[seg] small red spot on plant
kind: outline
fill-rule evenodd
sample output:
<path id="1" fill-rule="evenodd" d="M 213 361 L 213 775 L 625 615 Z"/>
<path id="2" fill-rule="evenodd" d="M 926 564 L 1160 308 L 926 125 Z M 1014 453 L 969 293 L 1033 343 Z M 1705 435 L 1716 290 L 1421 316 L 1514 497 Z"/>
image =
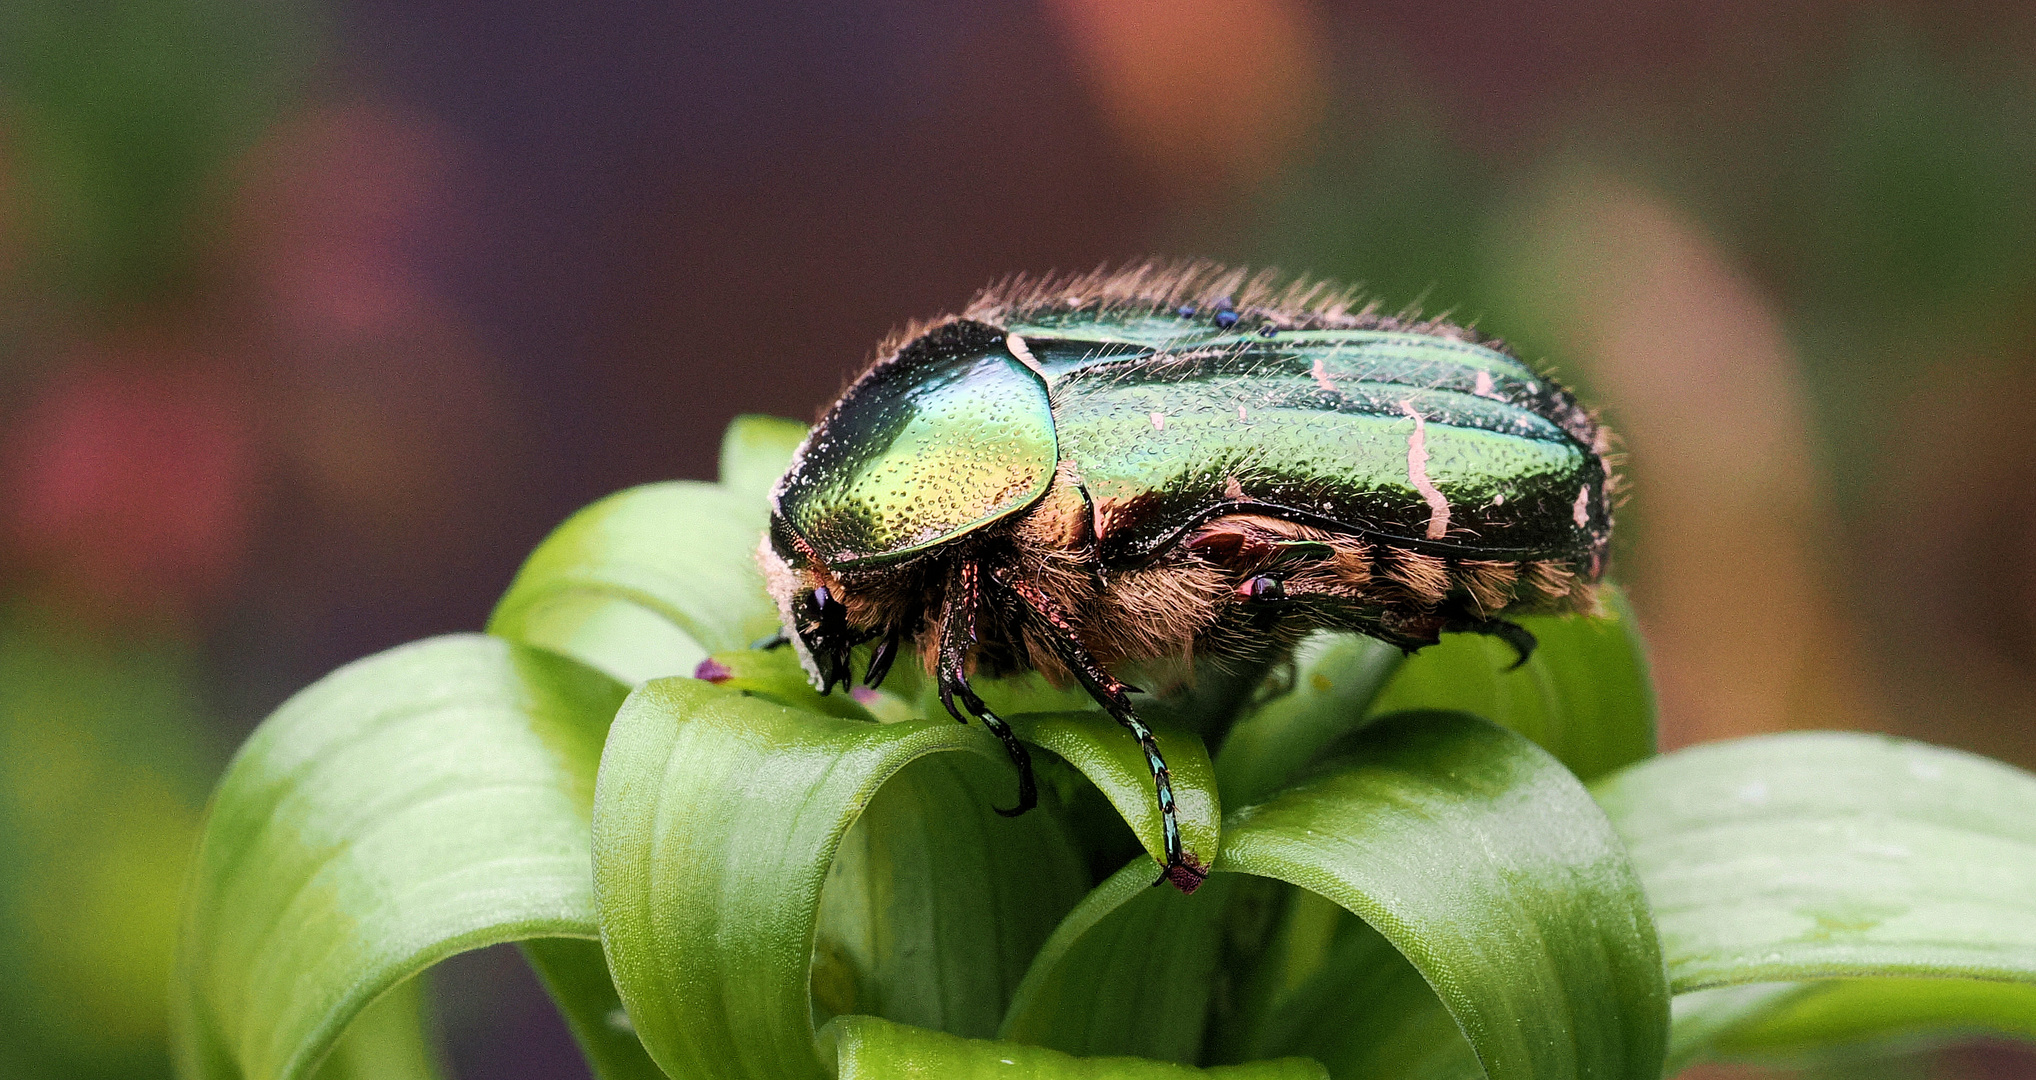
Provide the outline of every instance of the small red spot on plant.
<path id="1" fill-rule="evenodd" d="M 732 678 L 734 673 L 731 669 L 710 657 L 704 660 L 697 666 L 693 677 L 711 683 L 717 684 L 725 682 Z"/>
<path id="2" fill-rule="evenodd" d="M 877 690 L 863 686 L 851 687 L 848 692 L 851 699 L 860 705 L 868 706 L 878 701 L 880 696 Z"/>

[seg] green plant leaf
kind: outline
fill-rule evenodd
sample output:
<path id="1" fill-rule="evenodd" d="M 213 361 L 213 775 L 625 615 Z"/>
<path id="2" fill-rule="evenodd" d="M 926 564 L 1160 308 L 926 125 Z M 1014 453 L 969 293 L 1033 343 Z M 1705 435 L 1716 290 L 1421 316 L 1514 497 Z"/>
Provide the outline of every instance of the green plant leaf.
<path id="1" fill-rule="evenodd" d="M 1247 805 L 1269 797 L 1338 739 L 1361 727 L 1370 717 L 1369 706 L 1404 660 L 1401 650 L 1375 639 L 1352 634 L 1317 633 L 1304 640 L 1295 652 L 1292 685 L 1245 714 L 1229 731 L 1215 760 L 1221 789 L 1235 805 Z"/>
<path id="2" fill-rule="evenodd" d="M 1808 1052 L 1898 1037 L 1912 1039 L 1982 1030 L 2026 1037 L 2036 1030 L 2036 777 L 1995 761 L 1899 739 L 1843 733 L 1797 733 L 1700 746 L 1643 763 L 1600 781 L 1595 793 L 1625 839 L 1653 902 L 1673 985 L 1679 991 L 1808 980 L 1848 980 L 1730 995 L 1711 992 L 1690 1005 L 1678 1051 L 1694 1057 L 1712 1043 L 1723 1052 Z"/>
<path id="3" fill-rule="evenodd" d="M 1771 1003 L 1748 1021 L 1718 1033 L 1709 1049 L 1715 1056 L 1806 1062 L 1855 1058 L 1861 1053 L 1892 1049 L 1911 1050 L 1932 1044 L 1984 1035 L 2036 1040 L 2036 984 L 1972 979 L 1876 978 L 1789 984 L 1797 993 Z M 1733 987 L 1701 992 L 1715 994 L 1742 989 Z"/>
<path id="4" fill-rule="evenodd" d="M 1460 710 L 1484 717 L 1525 735 L 1554 755 L 1585 781 L 1655 754 L 1655 705 L 1644 646 L 1622 592 L 1608 585 L 1603 590 L 1606 612 L 1603 616 L 1531 616 L 1515 620 L 1535 635 L 1539 644 L 1525 666 L 1509 671 L 1517 658 L 1511 646 L 1495 638 L 1471 634 L 1446 634 L 1439 645 L 1425 648 L 1403 664 L 1369 707 L 1372 717 L 1414 709 Z"/>
<path id="5" fill-rule="evenodd" d="M 489 620 L 490 633 L 571 656 L 628 684 L 672 674 L 690 674 L 709 653 L 740 648 L 776 631 L 779 618 L 764 592 L 754 557 L 767 514 L 761 501 L 712 484 L 677 481 L 639 486 L 609 496 L 577 512 L 545 539 L 525 562 Z"/>
<path id="6" fill-rule="evenodd" d="M 1373 639 L 1349 634 L 1316 634 L 1298 648 L 1290 687 L 1246 712 L 1224 741 L 1216 760 L 1223 791 L 1232 804 L 1243 805 L 1268 797 L 1338 738 L 1390 713 L 1424 709 L 1471 712 L 1527 735 L 1586 780 L 1654 754 L 1655 709 L 1644 649 L 1622 593 L 1606 587 L 1607 614 L 1596 617 L 1524 617 L 1517 621 L 1536 635 L 1539 645 L 1525 666 L 1509 672 L 1516 658 L 1510 645 L 1482 635 L 1454 634 L 1404 660 L 1399 650 Z"/>
<path id="7" fill-rule="evenodd" d="M 1637 881 L 1614 832 L 1570 772 L 1525 739 L 1467 715 L 1426 713 L 1387 718 L 1354 736 L 1348 753 L 1268 802 L 1234 812 L 1225 821 L 1217 872 L 1268 877 L 1306 888 L 1363 917 L 1426 979 L 1491 1077 L 1657 1077 L 1667 1034 L 1667 994 L 1652 923 Z M 1154 1030 L 1200 1023 L 1174 1014 L 1203 973 L 1211 927 L 1222 925 L 1216 905 L 1192 918 L 1168 917 L 1169 898 L 1140 893 L 1133 866 L 1096 889 L 1048 941 L 1019 992 L 1004 1029 L 1062 1049 L 1072 1042 L 1095 1054 L 1138 1043 Z M 1251 1057 L 1300 1052 L 1322 1059 L 1359 1054 L 1348 1025 L 1240 1035 L 1227 1056 Z M 1109 989 L 1112 972 L 1141 970 L 1139 995 Z M 1426 999 L 1398 992 L 1416 1021 Z M 1401 1022 L 1380 1013 L 1373 1029 Z"/>
<path id="8" fill-rule="evenodd" d="M 1797 733 L 1699 746 L 1643 763 L 1601 782 L 1596 794 L 1624 838 L 1652 899 L 1673 984 L 1677 992 L 1744 983 L 1882 975 L 1959 976 L 2036 982 L 2036 776 L 1985 758 L 1888 737 L 1837 733 Z"/>
<path id="9" fill-rule="evenodd" d="M 440 1051 L 429 1033 L 425 1018 L 425 996 L 417 979 L 398 984 L 359 1013 L 314 1074 L 317 1080 L 434 1080 L 444 1074 Z"/>
<path id="10" fill-rule="evenodd" d="M 1137 1058 L 1078 1058 L 1057 1051 L 1003 1041 L 968 1039 L 940 1032 L 896 1024 L 869 1015 L 835 1019 L 821 1033 L 823 1044 L 832 1055 L 836 1080 L 894 1080 L 901 1077 L 937 1077 L 943 1080 L 970 1080 L 978 1077 L 996 1080 L 1196 1080 L 1327 1080 L 1328 1075 L 1319 1064 L 1299 1058 L 1201 1069 Z"/>
<path id="11" fill-rule="evenodd" d="M 1287 906 L 1269 948 L 1257 957 L 1231 1011 L 1213 1037 L 1213 1052 L 1220 1061 L 1266 1053 L 1269 1047 L 1317 1056 L 1334 1076 L 1420 1080 L 1480 1080 L 1485 1075 L 1470 1046 L 1432 988 L 1406 958 L 1369 924 L 1332 902 L 1307 890 L 1285 887 Z"/>
<path id="12" fill-rule="evenodd" d="M 185 1079 L 269 1080 L 309 1075 L 361 1010 L 431 964 L 460 951 L 508 940 L 595 934 L 589 843 L 594 773 L 603 738 L 623 690 L 610 679 L 563 658 L 474 634 L 415 643 L 344 667 L 283 704 L 241 749 L 216 791 L 187 888 L 174 1006 L 180 1070 Z"/>
<path id="13" fill-rule="evenodd" d="M 813 1013 L 875 1009 L 896 1020 L 968 1034 L 989 1034 L 1037 946 L 1079 896 L 1087 877 L 1051 816 L 1000 818 L 990 808 L 1010 801 L 1012 777 L 1001 746 L 980 727 L 938 719 L 885 724 L 816 715 L 692 679 L 664 679 L 641 686 L 620 711 L 604 755 L 595 815 L 595 874 L 605 948 L 637 1033 L 670 1073 L 690 1077 L 801 1077 L 821 1074 L 813 1042 Z M 1095 727 L 1093 713 L 1013 719 L 1014 727 L 1090 771 L 1102 789 L 1128 784 L 1136 749 L 1120 729 Z M 1207 817 L 1182 823 L 1188 835 L 1214 836 L 1215 804 L 1207 797 L 1181 806 Z M 1188 774 L 1211 775 L 1198 739 L 1173 742 Z M 842 840 L 859 817 L 866 821 L 860 839 Z M 1151 785 L 1137 765 L 1147 803 Z M 860 919 L 831 914 L 861 908 Z"/>
<path id="14" fill-rule="evenodd" d="M 1000 1029 L 1000 1037 L 1078 1055 L 1125 1055 L 1184 1064 L 1200 1058 L 1214 975 L 1220 959 L 1220 924 L 1237 882 L 1219 872 L 1192 896 L 1153 886 L 1152 865 L 1139 859 L 1102 883 L 1060 924 L 1035 957 Z"/>
<path id="15" fill-rule="evenodd" d="M 1049 750 L 1083 773 L 1131 828 L 1156 864 L 1165 865 L 1160 813 L 1151 774 L 1136 740 L 1110 717 L 1096 710 L 1046 713 L 1020 713 L 1008 720 L 1021 739 Z M 1220 806 L 1213 767 L 1202 740 L 1189 732 L 1154 726 L 1155 738 L 1169 769 L 1183 847 L 1189 858 L 1211 863 L 1219 845 Z M 1147 866 L 1149 884 L 1158 867 Z"/>
<path id="16" fill-rule="evenodd" d="M 490 618 L 489 631 L 508 639 L 561 652 L 631 685 L 651 678 L 690 674 L 708 654 L 738 649 L 778 631 L 778 616 L 764 592 L 755 559 L 768 514 L 766 495 L 805 432 L 803 424 L 769 417 L 744 415 L 727 428 L 721 450 L 721 484 L 680 481 L 649 484 L 619 492 L 578 511 L 549 535 L 526 561 Z"/>
<path id="17" fill-rule="evenodd" d="M 808 426 L 798 421 L 763 415 L 747 414 L 736 418 L 725 431 L 719 454 L 719 483 L 736 495 L 752 500 L 759 508 L 764 507 L 769 491 L 788 467 L 791 456 L 808 431 Z"/>
<path id="18" fill-rule="evenodd" d="M 1702 1056 L 1712 1052 L 1720 1040 L 1768 1015 L 1786 1008 L 1793 1000 L 1823 984 L 1801 983 L 1751 983 L 1676 994 L 1672 1000 L 1670 1042 L 1664 1070 L 1664 1076 L 1673 1076 Z"/>
<path id="19" fill-rule="evenodd" d="M 696 676 L 726 688 L 756 695 L 785 706 L 847 719 L 872 720 L 877 718 L 850 693 L 822 694 L 813 688 L 795 653 L 788 647 L 767 650 L 743 649 L 717 653 L 694 672 Z"/>
<path id="20" fill-rule="evenodd" d="M 564 1018 L 598 1080 L 664 1080 L 665 1074 L 651 1061 L 630 1026 L 598 940 L 549 936 L 521 941 L 520 948 Z"/>

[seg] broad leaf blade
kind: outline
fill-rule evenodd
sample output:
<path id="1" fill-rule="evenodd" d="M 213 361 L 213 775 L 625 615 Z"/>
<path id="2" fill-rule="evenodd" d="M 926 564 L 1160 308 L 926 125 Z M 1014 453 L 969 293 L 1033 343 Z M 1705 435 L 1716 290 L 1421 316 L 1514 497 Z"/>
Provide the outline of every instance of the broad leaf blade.
<path id="1" fill-rule="evenodd" d="M 1173 1062 L 1190 1062 L 1200 1057 L 1214 974 L 1220 959 L 1220 929 L 1226 906 L 1238 883 L 1219 873 L 1192 896 L 1153 886 L 1152 866 L 1140 859 L 1100 884 L 1060 925 L 1037 954 L 1000 1030 L 1000 1037 L 1078 1055 L 1127 1055 Z"/>
<path id="2" fill-rule="evenodd" d="M 1840 733 L 1797 733 L 1695 747 L 1644 763 L 1602 780 L 1595 791 L 1629 846 L 1655 908 L 1673 985 L 1691 1000 L 1678 999 L 1677 1058 L 1686 1060 L 1708 1052 L 1806 1054 L 1900 1038 L 1913 1041 L 1982 1031 L 2036 1037 L 2036 777 L 1998 762 L 1894 738 Z"/>
<path id="3" fill-rule="evenodd" d="M 1052 688 L 1034 674 L 1014 678 L 981 681 L 982 693 L 1022 740 L 1050 751 L 1082 773 L 1123 820 L 1157 863 L 1164 863 L 1161 821 L 1154 782 L 1137 741 L 1116 721 L 1097 710 L 1028 712 L 1026 707 L 1065 704 L 1070 692 Z M 882 709 L 888 722 L 909 719 L 951 722 L 937 704 L 931 713 L 918 714 L 904 701 L 881 694 L 869 695 L 867 708 L 848 694 L 821 695 L 811 687 L 790 650 L 740 650 L 718 654 L 700 672 L 711 674 L 716 685 L 749 693 L 788 707 L 836 717 L 861 720 L 877 719 L 872 710 Z M 1205 867 L 1214 859 L 1220 813 L 1213 768 L 1204 744 L 1196 735 L 1163 725 L 1154 725 L 1154 737 L 1169 768 L 1185 854 Z M 1000 806 L 1015 802 L 1015 774 L 1006 771 L 996 793 Z"/>
<path id="4" fill-rule="evenodd" d="M 1038 943 L 1079 894 L 1083 876 L 1071 849 L 1045 814 L 1006 819 L 993 814 L 982 787 L 1009 782 L 1001 746 L 979 727 L 932 720 L 877 724 L 798 711 L 695 680 L 666 678 L 640 687 L 619 714 L 603 760 L 595 819 L 595 873 L 604 945 L 636 1030 L 656 1059 L 674 1076 L 794 1078 L 821 1075 L 813 1041 L 813 992 L 823 1009 L 872 1007 L 905 1012 L 904 1018 L 987 1033 Z M 862 909 L 868 918 L 835 918 L 822 938 L 822 896 L 845 836 L 867 806 L 870 825 L 845 854 L 835 880 L 850 892 L 831 900 Z M 983 763 L 918 759 L 946 751 L 967 751 Z"/>
<path id="5" fill-rule="evenodd" d="M 767 515 L 762 502 L 714 484 L 671 482 L 640 486 L 612 495 L 577 512 L 545 539 L 526 561 L 490 619 L 490 633 L 564 653 L 627 683 L 673 674 L 690 674 L 709 653 L 740 648 L 777 630 L 778 618 L 763 589 L 754 557 Z"/>
<path id="6" fill-rule="evenodd" d="M 1807 983 L 1751 983 L 1676 994 L 1672 1001 L 1670 1043 L 1663 1075 L 1672 1077 L 1704 1055 L 1710 1054 L 1721 1040 L 1771 1014 L 1787 1009 L 1795 1000 L 1826 985 Z"/>
<path id="7" fill-rule="evenodd" d="M 435 1045 L 425 1018 L 425 997 L 417 979 L 397 985 L 368 1006 L 353 1021 L 315 1073 L 315 1080 L 435 1080 L 445 1074 L 439 1048 Z"/>
<path id="8" fill-rule="evenodd" d="M 1539 644 L 1525 666 L 1509 671 L 1517 658 L 1511 646 L 1494 638 L 1469 634 L 1445 635 L 1441 644 L 1423 649 L 1404 664 L 1370 706 L 1373 716 L 1414 709 L 1457 710 L 1479 715 L 1526 735 L 1587 781 L 1655 753 L 1655 705 L 1644 648 L 1623 595 L 1607 585 L 1604 616 L 1527 616 L 1515 620 L 1535 635 Z"/>
<path id="9" fill-rule="evenodd" d="M 999 1041 L 966 1039 L 936 1031 L 904 1026 L 867 1015 L 837 1019 L 821 1033 L 833 1057 L 836 1080 L 893 1080 L 900 1077 L 936 1077 L 947 1080 L 1141 1080 L 1327 1080 L 1328 1074 L 1316 1063 L 1297 1058 L 1204 1069 L 1134 1058 L 1077 1058 L 1054 1050 Z"/>
<path id="10" fill-rule="evenodd" d="M 1667 1031 L 1667 994 L 1652 924 L 1635 877 L 1614 832 L 1568 770 L 1523 738 L 1461 714 L 1415 714 L 1385 719 L 1357 736 L 1348 754 L 1266 803 L 1235 812 L 1225 822 L 1217 872 L 1275 877 L 1327 897 L 1377 928 L 1434 991 L 1425 999 L 1408 984 L 1393 988 L 1387 964 L 1376 1003 L 1404 1011 L 1370 1021 L 1376 1031 L 1419 1027 L 1438 994 L 1491 1078 L 1653 1077 L 1659 1074 Z M 1042 950 L 1005 1026 L 1059 1048 L 1073 1041 L 1096 1053 L 1132 1044 L 1154 1026 L 1180 1026 L 1181 991 L 1126 997 L 1094 989 L 1111 971 L 1145 964 L 1144 981 L 1157 987 L 1204 978 L 1199 944 L 1222 919 L 1213 906 L 1194 920 L 1155 920 L 1131 868 L 1096 890 Z M 1226 1058 L 1291 1053 L 1380 1065 L 1354 1030 L 1331 1012 L 1321 1026 L 1267 1024 L 1238 1036 Z M 1446 1075 L 1462 1061 L 1421 1038 L 1402 1041 L 1434 1064 L 1418 1075 Z M 1275 998 L 1266 1016 L 1300 1000 Z"/>
<path id="11" fill-rule="evenodd" d="M 1880 978 L 1792 984 L 1800 993 L 1774 1003 L 1750 1021 L 1718 1034 L 1709 1050 L 1717 1056 L 1809 1061 L 1832 1057 L 1855 1058 L 1863 1051 L 1891 1049 L 1914 1050 L 1930 1044 L 1987 1035 L 2036 1041 L 2036 984 L 1968 979 Z M 1700 993 L 1715 994 L 1744 989 L 1734 987 Z"/>
<path id="12" fill-rule="evenodd" d="M 1653 1077 L 1659 1075 L 1667 1032 L 1667 994 L 1652 921 L 1631 865 L 1610 826 L 1563 765 L 1517 736 L 1460 714 L 1427 713 L 1386 718 L 1358 736 L 1348 761 L 1226 821 L 1221 868 L 1287 880 L 1335 901 L 1379 930 L 1423 975 L 1456 1020 L 1492 1080 L 1514 1077 Z"/>
<path id="13" fill-rule="evenodd" d="M 598 1080 L 664 1080 L 665 1075 L 649 1058 L 629 1024 L 598 941 L 580 938 L 552 937 L 522 941 L 521 950 L 561 1013 Z"/>
<path id="14" fill-rule="evenodd" d="M 1962 976 L 2036 982 L 2036 777 L 1998 762 L 1894 738 L 1836 733 L 1799 733 L 1693 747 L 1637 766 L 1601 782 L 1596 793 L 1628 845 L 1653 902 L 1674 987 L 1678 991 L 1745 983 L 1878 975 Z"/>
<path id="15" fill-rule="evenodd" d="M 623 688 L 566 659 L 481 636 L 455 636 L 411 645 L 347 666 L 289 700 L 244 745 L 216 792 L 187 891 L 176 998 L 180 1068 L 185 1077 L 287 1078 L 309 1075 L 353 1018 L 378 997 L 443 957 L 486 944 L 544 936 L 590 936 L 595 932 L 589 845 L 594 772 L 603 737 Z"/>
<path id="16" fill-rule="evenodd" d="M 1296 889 L 1279 934 L 1239 997 L 1236 1022 L 1220 1033 L 1217 1052 L 1222 1060 L 1237 1060 L 1276 1052 L 1306 1055 L 1322 1061 L 1334 1076 L 1418 1080 L 1480 1080 L 1484 1074 L 1471 1047 L 1422 975 L 1376 930 L 1344 909 L 1310 892 Z"/>
<path id="17" fill-rule="evenodd" d="M 1215 760 L 1221 789 L 1236 806 L 1249 805 L 1272 795 L 1339 739 L 1362 726 L 1371 716 L 1369 707 L 1404 660 L 1400 650 L 1376 639 L 1350 634 L 1317 633 L 1304 640 L 1295 652 L 1292 685 L 1244 715 L 1229 731 Z"/>

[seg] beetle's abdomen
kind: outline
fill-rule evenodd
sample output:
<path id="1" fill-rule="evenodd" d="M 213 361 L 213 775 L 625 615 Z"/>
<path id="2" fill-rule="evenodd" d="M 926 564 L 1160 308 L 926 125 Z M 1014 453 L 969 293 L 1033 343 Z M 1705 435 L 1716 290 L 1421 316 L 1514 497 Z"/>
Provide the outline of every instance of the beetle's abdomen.
<path id="1" fill-rule="evenodd" d="M 1033 348 L 1054 375 L 1054 411 L 1061 457 L 1073 465 L 1094 508 L 1105 564 L 1132 565 L 1150 558 L 1214 515 L 1252 511 L 1362 534 L 1392 546 L 1459 558 L 1562 561 L 1595 578 L 1609 531 L 1605 467 L 1590 419 L 1562 392 L 1511 357 L 1471 343 L 1378 330 L 1287 333 L 1285 340 L 1211 343 L 1183 353 L 1107 358 L 1108 349 L 1093 349 L 1090 362 L 1078 361 L 1075 342 L 1040 343 Z"/>

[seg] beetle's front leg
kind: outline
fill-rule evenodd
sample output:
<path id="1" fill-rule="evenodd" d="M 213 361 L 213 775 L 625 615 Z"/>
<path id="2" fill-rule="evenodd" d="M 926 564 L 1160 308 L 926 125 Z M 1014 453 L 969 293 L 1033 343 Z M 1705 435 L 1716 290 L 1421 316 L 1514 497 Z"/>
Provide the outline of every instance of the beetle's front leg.
<path id="1" fill-rule="evenodd" d="M 956 698 L 1002 742 L 1019 775 L 1019 803 L 1011 809 L 995 808 L 1003 816 L 1018 816 L 1037 806 L 1037 787 L 1028 752 L 1004 720 L 994 714 L 970 687 L 966 671 L 966 659 L 976 643 L 975 620 L 981 597 L 980 565 L 972 558 L 964 556 L 950 571 L 942 609 L 940 647 L 936 678 L 940 700 L 952 717 L 965 724 L 968 720 L 954 702 Z"/>
<path id="2" fill-rule="evenodd" d="M 1166 863 L 1156 884 L 1166 880 L 1184 893 L 1192 893 L 1206 879 L 1208 869 L 1190 862 L 1184 853 L 1168 769 L 1150 728 L 1135 714 L 1127 695 L 1133 690 L 1100 665 L 1084 645 L 1057 604 L 1039 587 L 1000 573 L 996 580 L 1028 607 L 1053 644 L 1063 662 L 1105 710 L 1137 739 L 1152 775 L 1161 816 Z"/>

